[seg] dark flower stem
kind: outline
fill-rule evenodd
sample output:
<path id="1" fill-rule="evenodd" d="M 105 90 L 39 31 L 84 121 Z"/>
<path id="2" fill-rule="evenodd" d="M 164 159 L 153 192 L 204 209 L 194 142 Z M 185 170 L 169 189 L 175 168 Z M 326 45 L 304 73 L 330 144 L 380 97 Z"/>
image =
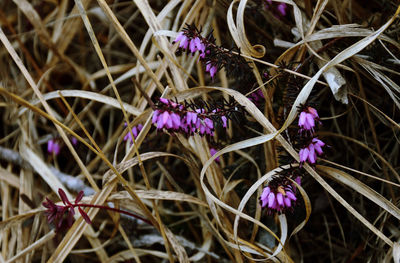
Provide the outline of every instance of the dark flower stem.
<path id="1" fill-rule="evenodd" d="M 89 204 L 73 204 L 73 207 L 87 207 L 94 208 L 105 209 L 130 216 L 141 220 L 150 225 L 153 225 L 149 220 L 145 219 L 142 217 L 135 214 L 131 213 L 127 211 L 121 210 L 119 209 L 106 206 L 97 205 Z"/>

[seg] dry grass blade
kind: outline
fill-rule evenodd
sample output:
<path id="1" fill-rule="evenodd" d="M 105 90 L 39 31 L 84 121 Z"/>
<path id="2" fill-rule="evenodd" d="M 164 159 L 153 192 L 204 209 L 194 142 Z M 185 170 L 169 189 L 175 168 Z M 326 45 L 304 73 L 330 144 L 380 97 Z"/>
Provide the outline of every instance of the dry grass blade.
<path id="1" fill-rule="evenodd" d="M 340 170 L 333 168 L 325 166 L 319 166 L 318 169 L 331 178 L 347 186 L 363 195 L 370 200 L 375 203 L 398 219 L 400 220 L 400 209 L 388 200 L 369 187 L 358 180 L 354 178 L 348 174 Z"/>
<path id="2" fill-rule="evenodd" d="M 36 241 L 13 257 L 6 261 L 8 263 L 14 262 L 15 261 L 21 257 L 34 250 L 37 249 L 49 241 L 53 238 L 54 238 L 55 234 L 54 230 L 49 232 L 48 233 Z"/>
<path id="3" fill-rule="evenodd" d="M 146 199 L 167 200 L 173 200 L 193 203 L 196 204 L 203 206 L 207 206 L 207 204 L 203 201 L 199 199 L 189 195 L 182 193 L 170 191 L 150 190 L 137 190 L 136 192 L 138 196 L 142 199 Z M 108 201 L 111 201 L 132 199 L 126 191 L 122 192 L 121 192 L 114 194 L 112 194 L 108 199 Z"/>
<path id="4" fill-rule="evenodd" d="M 14 216 L 7 219 L 0 222 L 0 230 L 4 231 L 4 232 L 8 229 L 19 224 L 20 224 L 25 220 L 29 219 L 29 218 L 34 216 L 39 213 L 44 211 L 44 208 L 38 208 L 25 213 Z"/>
<path id="5" fill-rule="evenodd" d="M 19 179 L 17 176 L 2 168 L 0 168 L 0 180 L 5 182 L 9 185 L 14 187 L 18 189 L 20 188 L 20 184 Z"/>
<path id="6" fill-rule="evenodd" d="M 49 100 L 57 98 L 60 98 L 60 94 L 65 97 L 72 97 L 88 99 L 92 101 L 97 101 L 116 108 L 121 109 L 121 106 L 117 100 L 108 96 L 102 95 L 94 92 L 78 90 L 64 90 L 60 91 L 55 91 L 44 94 L 43 97 L 45 100 Z M 123 103 L 123 107 L 125 108 L 127 112 L 135 116 L 142 114 L 140 110 L 126 103 Z M 37 100 L 31 102 L 32 105 L 36 105 L 41 102 Z M 19 114 L 23 114 L 27 109 L 22 109 Z"/>
<path id="7" fill-rule="evenodd" d="M 397 242 L 395 242 L 393 246 L 393 258 L 394 262 L 400 262 L 400 244 Z"/>

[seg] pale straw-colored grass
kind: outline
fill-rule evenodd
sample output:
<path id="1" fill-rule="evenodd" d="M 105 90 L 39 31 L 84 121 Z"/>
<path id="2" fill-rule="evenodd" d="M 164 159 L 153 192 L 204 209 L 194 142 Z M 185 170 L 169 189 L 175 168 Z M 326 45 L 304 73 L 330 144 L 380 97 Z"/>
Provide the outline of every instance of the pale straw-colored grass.
<path id="1" fill-rule="evenodd" d="M 0 262 L 244 262 L 399 262 L 400 179 L 399 134 L 400 95 L 399 76 L 400 39 L 397 1 L 366 4 L 362 1 L 306 1 L 277 0 L 273 2 L 287 4 L 289 14 L 283 18 L 276 18 L 273 11 L 264 7 L 264 1 L 237 0 L 107 1 L 74 0 L 40 1 L 15 0 L 0 3 L 0 109 L 2 120 L 0 143 Z M 315 101 L 323 123 L 319 133 L 331 147 L 315 167 L 304 164 L 302 186 L 293 181 L 299 191 L 297 205 L 292 213 L 268 214 L 260 207 L 258 199 L 264 186 L 281 170 L 290 165 L 279 166 L 279 154 L 285 153 L 298 161 L 298 147 L 288 139 L 287 130 L 295 127 L 299 106 Z M 151 122 L 153 109 L 143 94 L 155 101 L 160 97 L 170 98 L 178 102 L 230 98 L 245 109 L 246 115 L 239 123 L 231 121 L 227 130 L 216 130 L 221 148 L 211 157 L 207 139 L 196 134 L 188 136 L 158 132 Z M 178 45 L 172 41 L 186 24 L 194 24 L 203 29 L 203 36 L 213 31 L 216 42 L 228 49 L 233 45 L 240 49 L 240 55 L 250 64 L 253 83 L 241 83 L 222 70 L 211 80 L 197 56 L 176 53 Z M 42 203 L 47 196 L 59 204 L 58 189 L 62 189 L 72 201 L 79 190 L 59 179 L 62 173 L 78 179 L 95 194 L 83 197 L 83 203 L 119 207 L 147 219 L 151 226 L 133 218 L 91 208 L 85 210 L 94 223 L 89 226 L 77 212 L 74 225 L 62 233 L 56 233 L 46 219 Z M 263 108 L 256 105 L 245 95 L 253 88 L 261 89 L 266 99 Z M 63 146 L 61 155 L 53 156 L 46 152 L 46 142 L 54 136 Z M 132 145 L 124 143 L 123 137 L 139 123 L 144 126 Z M 285 94 L 287 87 L 281 87 L 285 79 L 294 78 L 300 88 L 298 94 Z M 284 105 L 282 96 L 294 96 L 290 105 Z M 265 71 L 269 72 L 269 82 L 262 77 Z M 72 136 L 79 140 L 76 147 L 71 142 Z M 386 7 L 377 15 L 376 6 Z"/>

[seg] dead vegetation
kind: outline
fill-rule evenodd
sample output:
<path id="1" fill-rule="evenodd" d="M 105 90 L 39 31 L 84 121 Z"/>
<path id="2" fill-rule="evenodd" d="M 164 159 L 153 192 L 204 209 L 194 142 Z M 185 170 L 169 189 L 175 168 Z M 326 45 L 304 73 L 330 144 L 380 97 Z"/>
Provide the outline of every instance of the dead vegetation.
<path id="1" fill-rule="evenodd" d="M 0 233 L 0 262 L 179 262 L 400 262 L 398 223 L 400 219 L 399 198 L 399 121 L 400 99 L 399 74 L 400 54 L 399 7 L 397 1 L 279 0 L 193 0 L 151 1 L 59 0 L 49 1 L 6 0 L 0 3 L 0 112 L 2 119 L 0 134 L 0 190 L 1 210 Z M 260 196 L 264 187 L 283 169 L 298 168 L 299 154 L 297 124 L 299 111 L 306 104 L 318 109 L 321 124 L 317 133 L 328 145 L 317 165 L 301 164 L 302 182 L 297 187 L 297 201 L 292 211 L 274 213 L 260 206 Z M 93 223 L 88 224 L 76 209 L 72 226 L 49 224 L 42 203 L 46 197 L 60 205 L 59 189 L 63 190 L 70 201 L 82 190 L 85 195 L 80 202 L 93 206 L 84 210 Z M 214 125 L 207 136 L 199 125 L 190 133 L 166 123 L 164 130 L 154 123 L 153 113 L 161 108 L 170 114 L 183 110 L 201 115 L 211 114 Z M 211 51 L 204 59 L 198 57 L 203 53 L 184 51 L 174 40 L 187 26 L 197 26 L 192 34 L 203 37 Z M 96 207 L 105 206 L 128 211 L 149 222 Z M 159 97 L 171 99 L 163 104 L 159 102 Z M 227 128 L 221 116 L 228 116 Z M 256 93 L 265 98 L 254 98 Z"/>

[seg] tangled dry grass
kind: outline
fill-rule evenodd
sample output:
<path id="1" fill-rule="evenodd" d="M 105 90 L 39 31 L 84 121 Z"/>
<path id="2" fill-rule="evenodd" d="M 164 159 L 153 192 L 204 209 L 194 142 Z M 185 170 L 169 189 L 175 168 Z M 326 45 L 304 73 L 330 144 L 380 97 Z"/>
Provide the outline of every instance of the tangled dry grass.
<path id="1" fill-rule="evenodd" d="M 170 0 L 98 1 L 82 0 L 5 0 L 0 3 L 0 108 L 2 124 L 0 131 L 0 190 L 1 210 L 0 233 L 0 262 L 336 262 L 400 262 L 399 231 L 400 156 L 399 151 L 400 91 L 399 82 L 400 46 L 399 7 L 397 1 L 279 0 Z M 298 166 L 300 148 L 294 139 L 299 109 L 310 104 L 318 110 L 321 123 L 317 134 L 329 145 L 316 165 L 301 164 L 301 185 L 297 185 L 297 201 L 293 209 L 279 213 L 261 207 L 259 199 L 263 188 L 282 170 Z M 230 116 L 227 129 L 216 124 L 214 137 L 156 129 L 151 117 L 161 96 L 177 103 L 207 107 L 221 101 L 235 110 L 243 108 L 243 114 Z M 220 48 L 208 60 L 218 64 L 218 72 L 211 78 L 205 61 L 179 48 L 174 38 L 188 25 L 196 26 L 204 37 L 213 35 L 212 44 Z M 59 189 L 63 190 L 70 201 L 82 190 L 86 194 L 80 202 L 93 206 L 75 214 L 73 226 L 62 228 L 48 222 L 42 203 L 46 197 L 61 205 Z M 106 206 L 130 212 L 145 220 L 95 207 Z M 245 62 L 241 66 L 219 57 L 221 52 Z M 256 100 L 251 96 L 261 90 L 264 99 Z M 81 215 L 87 215 L 92 223 L 88 224 Z M 135 135 L 129 131 L 136 126 Z"/>

